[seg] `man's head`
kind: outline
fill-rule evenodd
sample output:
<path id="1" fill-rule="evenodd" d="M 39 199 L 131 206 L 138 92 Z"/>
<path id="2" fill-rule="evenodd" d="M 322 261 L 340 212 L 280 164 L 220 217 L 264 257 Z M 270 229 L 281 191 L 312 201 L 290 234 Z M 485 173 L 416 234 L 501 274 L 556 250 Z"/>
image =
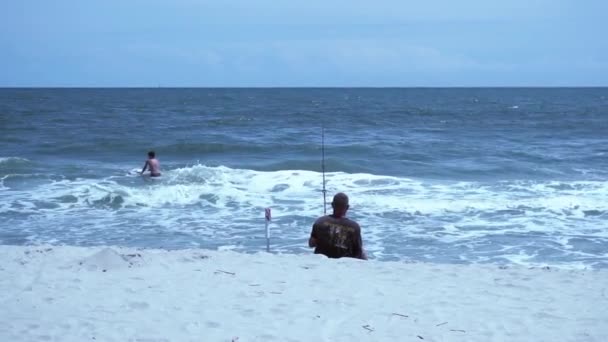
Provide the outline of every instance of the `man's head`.
<path id="1" fill-rule="evenodd" d="M 347 195 L 341 192 L 335 195 L 331 204 L 334 211 L 334 214 L 337 215 L 341 216 L 345 215 L 347 211 L 349 208 L 349 199 Z"/>
<path id="2" fill-rule="evenodd" d="M 153 151 L 149 151 L 148 153 L 148 157 L 151 158 L 155 158 L 155 152 Z"/>

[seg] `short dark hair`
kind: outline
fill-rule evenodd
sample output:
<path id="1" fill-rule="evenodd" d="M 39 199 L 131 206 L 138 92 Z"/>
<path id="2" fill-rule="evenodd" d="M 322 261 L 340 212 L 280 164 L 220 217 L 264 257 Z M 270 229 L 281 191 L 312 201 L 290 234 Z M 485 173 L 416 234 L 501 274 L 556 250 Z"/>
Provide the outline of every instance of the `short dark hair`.
<path id="1" fill-rule="evenodd" d="M 334 208 L 344 209 L 349 207 L 349 199 L 347 195 L 341 192 L 336 194 L 333 198 L 332 205 L 333 209 Z"/>
<path id="2" fill-rule="evenodd" d="M 155 158 L 155 152 L 153 151 L 149 151 L 148 153 L 148 157 L 153 158 Z"/>

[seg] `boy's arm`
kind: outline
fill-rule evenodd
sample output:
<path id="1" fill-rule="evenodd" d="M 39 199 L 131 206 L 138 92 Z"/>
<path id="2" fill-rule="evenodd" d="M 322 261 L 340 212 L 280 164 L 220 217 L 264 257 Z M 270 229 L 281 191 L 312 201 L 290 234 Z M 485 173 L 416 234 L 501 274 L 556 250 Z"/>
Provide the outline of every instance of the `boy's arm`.
<path id="1" fill-rule="evenodd" d="M 140 174 L 144 174 L 142 173 L 145 172 L 146 168 L 148 167 L 149 163 L 150 162 L 146 161 L 142 170 L 140 173 Z"/>

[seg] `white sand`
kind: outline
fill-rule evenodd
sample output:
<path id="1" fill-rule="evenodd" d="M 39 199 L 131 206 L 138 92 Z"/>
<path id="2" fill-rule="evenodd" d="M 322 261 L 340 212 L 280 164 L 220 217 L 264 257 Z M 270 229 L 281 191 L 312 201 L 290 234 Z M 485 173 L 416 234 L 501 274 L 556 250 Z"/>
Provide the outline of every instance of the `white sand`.
<path id="1" fill-rule="evenodd" d="M 592 341 L 608 341 L 608 270 L 582 271 L 515 267 L 503 269 L 490 265 L 463 266 L 362 261 L 352 259 L 330 260 L 316 255 L 254 255 L 198 250 L 176 251 L 101 248 L 0 246 L 0 341 L 292 341 Z"/>

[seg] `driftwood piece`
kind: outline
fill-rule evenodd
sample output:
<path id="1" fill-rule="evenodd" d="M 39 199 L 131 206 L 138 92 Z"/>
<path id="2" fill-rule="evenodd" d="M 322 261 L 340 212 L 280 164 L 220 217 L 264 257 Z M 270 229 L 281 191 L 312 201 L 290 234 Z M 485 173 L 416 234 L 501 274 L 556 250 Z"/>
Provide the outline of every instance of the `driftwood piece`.
<path id="1" fill-rule="evenodd" d="M 235 273 L 234 272 L 230 272 L 222 270 L 217 270 L 213 273 L 219 274 L 217 273 L 222 273 L 231 275 L 235 275 Z"/>
<path id="2" fill-rule="evenodd" d="M 403 318 L 407 318 L 410 316 L 398 313 L 392 313 L 392 315 L 396 316 L 405 317 Z"/>

